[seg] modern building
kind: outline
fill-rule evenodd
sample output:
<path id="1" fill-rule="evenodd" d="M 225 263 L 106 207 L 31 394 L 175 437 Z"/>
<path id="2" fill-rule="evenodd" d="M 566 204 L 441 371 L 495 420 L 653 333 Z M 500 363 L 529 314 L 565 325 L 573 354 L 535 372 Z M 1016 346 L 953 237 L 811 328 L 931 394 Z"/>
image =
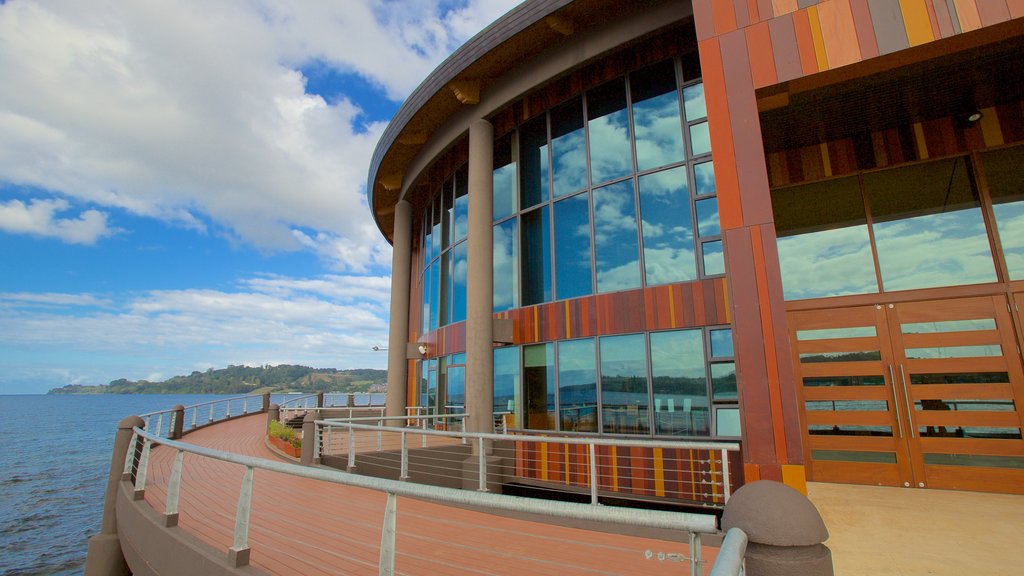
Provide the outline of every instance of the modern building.
<path id="1" fill-rule="evenodd" d="M 739 440 L 745 481 L 774 478 L 800 488 L 808 480 L 1024 493 L 1024 375 L 1022 371 L 1024 272 L 1024 0 L 528 0 L 453 53 L 405 102 L 378 145 L 369 171 L 368 196 L 375 221 L 394 248 L 388 411 L 402 415 L 407 405 L 468 411 L 471 431 L 489 431 L 502 412 L 515 428 L 544 433 Z"/>

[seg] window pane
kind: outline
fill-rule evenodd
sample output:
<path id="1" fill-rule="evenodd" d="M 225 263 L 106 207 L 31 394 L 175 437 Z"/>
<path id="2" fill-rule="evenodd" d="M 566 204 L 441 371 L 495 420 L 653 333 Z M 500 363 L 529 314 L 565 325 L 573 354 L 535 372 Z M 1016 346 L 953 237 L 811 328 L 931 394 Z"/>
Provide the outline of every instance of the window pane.
<path id="1" fill-rule="evenodd" d="M 716 411 L 716 436 L 740 437 L 741 433 L 741 426 L 738 408 L 718 408 Z"/>
<path id="2" fill-rule="evenodd" d="M 635 133 L 635 145 L 638 170 L 647 170 L 684 160 L 682 132 L 680 120 L 679 101 L 676 86 L 674 64 L 671 60 L 637 72 L 631 75 L 630 84 L 633 107 L 633 118 Z"/>
<path id="3" fill-rule="evenodd" d="M 694 157 L 706 154 L 711 153 L 711 145 L 709 131 L 707 121 L 690 126 L 690 133 L 691 155 Z"/>
<path id="4" fill-rule="evenodd" d="M 633 182 L 629 180 L 598 189 L 593 190 L 596 267 L 598 292 L 608 292 L 640 287 L 639 248 L 637 238 L 637 227 L 634 200 Z"/>
<path id="5" fill-rule="evenodd" d="M 517 220 L 513 218 L 494 226 L 493 239 L 493 305 L 496 312 L 518 307 L 519 267 L 517 224 Z"/>
<path id="6" fill-rule="evenodd" d="M 432 359 L 423 363 L 427 367 L 426 378 L 426 385 L 423 389 L 422 401 L 421 405 L 430 408 L 429 413 L 436 413 L 437 401 L 437 359 Z"/>
<path id="7" fill-rule="evenodd" d="M 423 259 L 424 267 L 429 266 L 429 264 L 433 259 L 433 243 L 431 230 L 432 230 L 430 223 L 431 213 L 429 207 L 426 214 L 426 221 L 423 245 L 422 244 Z"/>
<path id="8" fill-rule="evenodd" d="M 729 362 L 727 363 L 715 363 L 711 365 L 712 391 L 714 401 L 723 401 L 737 400 L 738 396 L 736 379 L 735 362 Z"/>
<path id="9" fill-rule="evenodd" d="M 456 366 L 448 367 L 447 374 L 446 406 L 450 408 L 449 412 L 459 412 L 464 411 L 465 405 L 465 366 Z"/>
<path id="10" fill-rule="evenodd" d="M 1024 164 L 1024 145 L 987 153 L 983 157 L 984 165 L 1003 252 L 1011 281 L 1024 279 L 1024 172 L 1021 168 Z"/>
<path id="11" fill-rule="evenodd" d="M 439 260 L 435 260 L 431 267 L 431 271 L 430 275 L 431 281 L 430 286 L 429 325 L 429 330 L 436 330 L 439 326 L 438 322 L 439 318 L 439 286 L 442 282 L 440 274 Z"/>
<path id="12" fill-rule="evenodd" d="M 420 334 L 424 334 L 430 331 L 430 315 L 431 305 L 430 298 L 432 282 L 431 272 L 431 268 L 427 267 L 424 271 L 421 279 L 422 291 L 422 298 L 421 303 L 422 309 L 420 329 Z"/>
<path id="13" fill-rule="evenodd" d="M 996 281 L 994 266 L 976 189 L 969 174 L 965 158 L 956 158 L 865 174 L 863 180 L 874 222 L 873 226 L 884 290 L 899 290 L 990 282 Z"/>
<path id="14" fill-rule="evenodd" d="M 624 79 L 619 79 L 608 83 L 587 94 L 587 106 L 590 147 L 591 177 L 594 185 L 627 175 L 632 172 L 632 156 Z"/>
<path id="15" fill-rule="evenodd" d="M 704 274 L 706 276 L 716 275 L 725 273 L 724 256 L 722 241 L 712 241 L 701 244 L 703 256 Z"/>
<path id="16" fill-rule="evenodd" d="M 495 144 L 494 151 L 493 196 L 492 213 L 495 221 L 500 220 L 513 214 L 517 211 L 516 192 L 516 165 L 512 157 L 512 139 L 511 134 L 498 140 Z"/>
<path id="17" fill-rule="evenodd" d="M 449 251 L 444 253 L 439 261 L 440 281 L 438 287 L 439 296 L 437 298 L 438 326 L 443 326 L 449 323 L 451 292 L 451 264 L 450 260 L 451 252 Z"/>
<path id="18" fill-rule="evenodd" d="M 548 205 L 539 209 L 521 215 L 522 228 L 521 243 L 522 289 L 522 305 L 526 306 L 551 300 L 552 293 L 551 276 L 550 243 Z"/>
<path id="19" fill-rule="evenodd" d="M 867 293 L 874 293 L 878 291 L 863 201 L 857 177 L 832 180 L 772 191 L 772 199 L 784 296 L 788 300 Z"/>
<path id="20" fill-rule="evenodd" d="M 699 236 L 709 236 L 721 234 L 720 225 L 720 220 L 718 210 L 717 198 L 710 198 L 696 201 L 697 223 Z"/>
<path id="21" fill-rule="evenodd" d="M 468 242 L 463 242 L 452 248 L 452 302 L 450 316 L 450 323 L 456 323 L 466 320 L 467 265 L 467 258 Z"/>
<path id="22" fill-rule="evenodd" d="M 556 418 L 555 409 L 555 391 L 554 356 L 553 343 L 536 345 L 523 347 L 524 363 L 523 377 L 524 383 L 524 393 L 526 428 L 538 430 L 554 430 Z"/>
<path id="23" fill-rule="evenodd" d="M 453 217 L 453 200 L 452 196 L 453 186 L 453 178 L 448 178 L 444 183 L 440 191 L 439 197 L 442 207 L 441 227 L 442 231 L 441 240 L 441 249 L 447 249 L 451 244 L 452 240 L 451 229 L 451 225 Z"/>
<path id="24" fill-rule="evenodd" d="M 709 161 L 694 165 L 695 189 L 697 195 L 700 196 L 716 193 L 716 186 L 713 162 Z"/>
<path id="25" fill-rule="evenodd" d="M 556 299 L 572 298 L 592 294 L 592 279 L 590 227 L 590 208 L 587 194 L 583 193 L 554 204 L 554 217 L 557 224 L 555 228 L 555 267 Z"/>
<path id="26" fill-rule="evenodd" d="M 453 242 L 457 242 L 466 237 L 468 230 L 468 166 L 464 166 L 455 173 L 455 199 L 453 215 Z"/>
<path id="27" fill-rule="evenodd" d="M 436 258 L 440 255 L 442 248 L 442 203 L 440 197 L 435 197 L 433 204 L 432 223 L 431 237 L 432 241 L 432 258 Z"/>
<path id="28" fill-rule="evenodd" d="M 596 357 L 595 343 L 592 338 L 583 340 L 565 341 L 558 343 L 558 371 L 560 431 L 597 432 L 597 410 Z"/>
<path id="29" fill-rule="evenodd" d="M 718 358 L 727 357 L 732 357 L 734 354 L 732 333 L 731 329 L 710 330 L 710 339 L 711 343 L 712 357 Z"/>
<path id="30" fill-rule="evenodd" d="M 522 425 L 522 416 L 520 394 L 521 390 L 519 385 L 520 375 L 519 348 L 514 346 L 494 349 L 494 383 L 493 387 L 494 403 L 494 412 L 512 412 L 514 416 L 513 421 L 509 423 L 511 427 L 516 428 Z"/>
<path id="31" fill-rule="evenodd" d="M 558 197 L 584 188 L 587 184 L 585 144 L 583 122 L 582 100 L 577 98 L 559 106 L 551 111 L 551 125 L 552 175 L 554 196 Z"/>
<path id="32" fill-rule="evenodd" d="M 651 285 L 690 280 L 697 278 L 687 177 L 685 166 L 639 177 L 640 201 L 646 283 Z"/>
<path id="33" fill-rule="evenodd" d="M 710 432 L 710 418 L 702 330 L 686 330 L 650 334 L 652 383 L 653 387 L 656 435 L 694 435 L 707 436 Z"/>
<path id="34" fill-rule="evenodd" d="M 601 382 L 603 431 L 607 433 L 624 434 L 650 434 L 648 415 L 648 387 L 644 338 L 642 334 L 606 337 L 600 339 L 601 362 Z"/>
<path id="35" fill-rule="evenodd" d="M 547 118 L 545 114 L 522 125 L 519 131 L 520 145 L 520 192 L 521 196 L 520 209 L 526 209 L 547 200 L 548 194 L 549 165 L 547 139 Z"/>
<path id="36" fill-rule="evenodd" d="M 683 94 L 685 115 L 688 122 L 692 122 L 698 120 L 707 116 L 703 83 L 697 83 L 683 89 Z"/>

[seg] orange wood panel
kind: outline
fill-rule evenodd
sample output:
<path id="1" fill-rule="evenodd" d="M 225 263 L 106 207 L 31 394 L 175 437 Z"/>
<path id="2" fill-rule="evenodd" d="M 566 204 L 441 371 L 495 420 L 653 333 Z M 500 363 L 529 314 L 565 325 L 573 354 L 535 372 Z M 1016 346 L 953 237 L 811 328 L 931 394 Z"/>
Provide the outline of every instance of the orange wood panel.
<path id="1" fill-rule="evenodd" d="M 828 57 L 825 50 L 824 41 L 822 36 L 821 25 L 817 6 L 811 6 L 806 9 L 807 16 L 811 31 L 811 36 L 814 47 L 815 58 L 819 72 L 830 69 Z"/>
<path id="2" fill-rule="evenodd" d="M 710 137 L 714 154 L 713 158 L 720 215 L 720 223 L 723 231 L 743 226 L 743 220 L 731 123 L 728 106 L 727 95 L 720 45 L 717 38 L 698 43 L 708 111 Z"/>
<path id="3" fill-rule="evenodd" d="M 731 0 L 713 0 L 711 3 L 713 14 L 715 34 L 722 35 L 737 29 L 737 21 L 734 7 Z"/>
<path id="4" fill-rule="evenodd" d="M 958 18 L 960 23 L 961 29 L 965 32 L 976 30 L 981 27 L 981 20 L 975 0 L 953 0 Z"/>
<path id="5" fill-rule="evenodd" d="M 935 39 L 932 28 L 927 9 L 925 5 L 925 0 L 899 0 L 908 40 L 911 47 L 923 44 L 931 41 Z"/>
<path id="6" fill-rule="evenodd" d="M 775 349 L 775 340 L 774 328 L 771 316 L 771 308 L 761 232 L 758 227 L 751 230 L 751 237 L 754 267 L 764 343 L 765 363 L 767 368 L 769 397 L 771 402 L 771 414 L 776 456 L 779 462 L 788 462 L 788 450 L 785 437 L 785 425 L 782 407 L 782 393 L 779 380 L 778 363 L 779 359 Z"/>
<path id="7" fill-rule="evenodd" d="M 829 69 L 858 62 L 862 59 L 858 37 L 856 32 L 850 0 L 834 0 L 817 5 L 817 9 L 824 45 L 828 58 Z"/>
<path id="8" fill-rule="evenodd" d="M 802 70 L 805 76 L 819 71 L 809 16 L 806 10 L 801 10 L 793 13 L 791 17 L 793 21 Z"/>
<path id="9" fill-rule="evenodd" d="M 771 0 L 774 8 L 775 16 L 780 16 L 797 11 L 799 8 L 797 0 Z"/>
<path id="10" fill-rule="evenodd" d="M 778 79 L 775 66 L 773 49 L 770 34 L 770 30 L 767 22 L 762 22 L 746 28 L 747 46 L 754 89 L 778 83 Z"/>
<path id="11" fill-rule="evenodd" d="M 1024 0 L 1006 0 L 1007 5 L 1009 13 L 1011 18 L 1015 18 L 1024 17 Z"/>

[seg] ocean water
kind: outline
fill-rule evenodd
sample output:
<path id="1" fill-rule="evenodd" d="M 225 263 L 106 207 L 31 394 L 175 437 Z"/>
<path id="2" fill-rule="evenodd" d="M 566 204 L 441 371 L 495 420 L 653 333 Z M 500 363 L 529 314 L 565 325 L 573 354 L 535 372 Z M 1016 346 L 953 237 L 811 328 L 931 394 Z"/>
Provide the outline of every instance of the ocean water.
<path id="1" fill-rule="evenodd" d="M 0 576 L 69 575 L 82 574 L 87 550 L 87 539 L 100 531 L 103 503 L 117 425 L 124 417 L 168 409 L 179 403 L 186 406 L 229 396 L 200 395 L 0 395 Z"/>

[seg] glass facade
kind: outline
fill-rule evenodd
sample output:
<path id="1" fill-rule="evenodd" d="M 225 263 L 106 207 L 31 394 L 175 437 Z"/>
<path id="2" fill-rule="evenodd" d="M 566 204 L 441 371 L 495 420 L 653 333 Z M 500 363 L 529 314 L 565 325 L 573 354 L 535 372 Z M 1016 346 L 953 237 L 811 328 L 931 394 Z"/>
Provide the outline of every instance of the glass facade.
<path id="1" fill-rule="evenodd" d="M 446 179 L 424 213 L 420 245 L 424 254 L 420 277 L 421 295 L 421 333 L 426 333 L 448 324 L 464 321 L 466 312 L 466 296 L 468 263 L 466 238 L 468 234 L 468 168 L 464 164 Z"/>

